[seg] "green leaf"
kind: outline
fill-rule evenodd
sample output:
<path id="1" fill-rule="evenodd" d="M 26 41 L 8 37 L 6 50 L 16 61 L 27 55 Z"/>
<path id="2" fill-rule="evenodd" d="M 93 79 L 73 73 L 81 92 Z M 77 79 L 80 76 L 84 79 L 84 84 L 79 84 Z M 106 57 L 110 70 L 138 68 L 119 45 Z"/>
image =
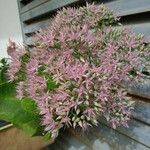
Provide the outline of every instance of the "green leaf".
<path id="1" fill-rule="evenodd" d="M 137 75 L 137 73 L 135 69 L 131 69 L 133 70 L 129 71 L 130 72 L 128 73 L 134 77 L 138 76 Z"/>
<path id="2" fill-rule="evenodd" d="M 51 76 L 48 77 L 47 86 L 47 90 L 53 90 L 57 88 L 58 88 L 59 85 L 57 84 L 56 83 L 52 78 Z"/>
<path id="3" fill-rule="evenodd" d="M 0 61 L 0 63 L 4 64 L 3 65 L 7 64 L 7 60 L 4 58 L 3 57 Z"/>
<path id="4" fill-rule="evenodd" d="M 29 121 L 31 122 L 24 123 L 21 127 L 23 131 L 26 131 L 24 132 L 31 136 L 35 135 L 36 133 L 37 135 L 37 132 L 39 129 L 37 125 L 36 125 L 34 121 Z M 39 135 L 39 132 L 38 133 Z"/>
<path id="5" fill-rule="evenodd" d="M 6 83 L 0 85 L 0 119 L 10 122 L 16 126 L 22 129 L 31 136 L 38 135 L 42 135 L 43 129 L 43 128 L 40 124 L 41 121 L 39 113 L 37 109 L 36 103 L 31 99 L 27 98 L 25 98 L 22 100 L 20 100 L 16 99 L 15 94 L 15 90 L 14 83 Z"/>
<path id="6" fill-rule="evenodd" d="M 73 56 L 78 59 L 80 59 L 82 55 L 77 51 L 74 51 Z"/>
<path id="7" fill-rule="evenodd" d="M 24 110 L 30 113 L 36 114 L 37 112 L 38 114 L 37 107 L 37 106 L 35 102 L 30 98 L 25 98 L 21 100 L 21 105 Z"/>
<path id="8" fill-rule="evenodd" d="M 39 66 L 38 69 L 38 75 L 42 75 L 40 76 L 45 75 L 45 72 L 44 71 L 46 70 L 46 66 L 47 65 L 43 64 Z"/>
<path id="9" fill-rule="evenodd" d="M 47 132 L 44 136 L 43 138 L 46 142 L 47 141 L 51 139 L 51 133 Z"/>
<path id="10" fill-rule="evenodd" d="M 30 53 L 28 53 L 24 54 L 21 58 L 21 61 L 25 64 L 29 62 L 30 57 Z"/>
<path id="11" fill-rule="evenodd" d="M 25 66 L 23 65 L 22 64 L 20 69 L 16 74 L 17 78 L 18 76 L 18 81 L 24 81 L 26 79 Z"/>
<path id="12" fill-rule="evenodd" d="M 16 93 L 15 88 L 15 83 L 13 82 L 4 82 L 6 83 L 1 83 L 0 86 L 0 99 L 10 97 L 15 97 Z"/>
<path id="13" fill-rule="evenodd" d="M 1 84 L 7 81 L 7 75 L 6 77 L 7 70 L 9 66 L 9 64 L 8 64 L 6 59 L 4 58 L 0 60 L 0 84 Z"/>

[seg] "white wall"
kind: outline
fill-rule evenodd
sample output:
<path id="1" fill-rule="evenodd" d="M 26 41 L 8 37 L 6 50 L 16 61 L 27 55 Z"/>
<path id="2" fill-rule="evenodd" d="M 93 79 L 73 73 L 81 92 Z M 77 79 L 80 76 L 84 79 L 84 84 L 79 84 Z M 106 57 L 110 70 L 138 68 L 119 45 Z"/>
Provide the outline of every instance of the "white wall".
<path id="1" fill-rule="evenodd" d="M 22 36 L 20 23 L 18 9 L 17 0 L 0 0 L 0 58 L 5 57 L 7 57 L 6 46 L 7 48 L 8 39 L 10 38 L 16 42 L 18 43 L 22 43 Z"/>

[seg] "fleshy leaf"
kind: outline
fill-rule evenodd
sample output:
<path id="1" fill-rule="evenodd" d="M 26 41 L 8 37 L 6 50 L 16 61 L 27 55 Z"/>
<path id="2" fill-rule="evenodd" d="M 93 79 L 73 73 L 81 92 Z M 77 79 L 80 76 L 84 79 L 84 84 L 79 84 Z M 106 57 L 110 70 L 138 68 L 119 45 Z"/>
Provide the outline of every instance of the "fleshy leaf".
<path id="1" fill-rule="evenodd" d="M 43 137 L 44 140 L 47 141 L 51 139 L 51 133 L 47 132 Z"/>
<path id="2" fill-rule="evenodd" d="M 47 90 L 53 90 L 59 86 L 59 84 L 58 86 L 54 80 L 53 80 L 51 76 L 48 77 L 47 86 Z"/>
<path id="3" fill-rule="evenodd" d="M 16 126 L 22 129 L 31 136 L 38 135 L 42 135 L 42 128 L 40 125 L 40 117 L 37 109 L 36 104 L 32 99 L 26 98 L 22 100 L 19 100 L 15 98 L 15 87 L 14 83 L 6 83 L 0 85 L 0 119 L 10 122 Z"/>

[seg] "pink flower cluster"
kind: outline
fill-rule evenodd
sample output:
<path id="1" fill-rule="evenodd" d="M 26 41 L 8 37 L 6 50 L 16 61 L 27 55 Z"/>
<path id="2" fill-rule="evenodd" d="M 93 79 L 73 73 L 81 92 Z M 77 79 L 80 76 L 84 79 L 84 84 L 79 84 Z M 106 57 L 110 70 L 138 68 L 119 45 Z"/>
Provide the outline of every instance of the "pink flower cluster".
<path id="1" fill-rule="evenodd" d="M 16 44 L 9 39 L 9 42 L 7 48 L 7 52 L 10 57 L 11 61 L 10 67 L 8 71 L 8 75 L 10 80 L 14 80 L 16 79 L 16 75 L 18 72 L 21 66 L 21 62 L 20 58 L 26 53 L 26 50 L 22 47 L 17 47 Z"/>
<path id="2" fill-rule="evenodd" d="M 144 36 L 136 36 L 130 31 L 126 29 L 120 30 L 112 28 L 111 24 L 116 23 L 117 25 L 118 19 L 108 10 L 102 5 L 87 5 L 87 6 L 79 8 L 65 8 L 57 13 L 50 27 L 37 33 L 34 38 L 35 42 L 35 52 L 28 51 L 22 54 L 29 56 L 28 61 L 22 62 L 21 56 L 16 49 L 13 51 L 14 55 L 10 54 L 12 61 L 9 71 L 10 79 L 19 81 L 17 89 L 17 94 L 18 98 L 29 97 L 36 101 L 42 118 L 42 124 L 45 128 L 45 131 L 52 133 L 52 138 L 56 138 L 60 128 L 67 126 L 68 127 L 80 127 L 84 130 L 93 125 L 97 125 L 99 116 L 104 116 L 114 129 L 115 127 L 120 125 L 128 127 L 127 122 L 130 118 L 133 107 L 132 106 L 132 102 L 128 96 L 126 91 L 122 85 L 126 82 L 139 79 L 141 67 L 145 59 L 145 54 L 148 50 L 145 44 L 145 40 Z M 24 70 L 25 78 L 20 80 L 17 74 L 20 69 Z"/>

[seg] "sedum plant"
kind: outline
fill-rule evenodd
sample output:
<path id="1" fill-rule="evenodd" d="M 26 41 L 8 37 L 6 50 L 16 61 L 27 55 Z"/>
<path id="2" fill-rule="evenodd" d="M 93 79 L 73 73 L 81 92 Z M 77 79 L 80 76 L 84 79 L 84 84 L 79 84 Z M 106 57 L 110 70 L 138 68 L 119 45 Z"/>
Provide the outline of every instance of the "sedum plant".
<path id="1" fill-rule="evenodd" d="M 11 113 L 6 116 L 7 112 L 0 113 L 0 117 L 15 124 L 32 135 L 42 135 L 46 138 L 50 138 L 55 139 L 58 135 L 60 129 L 67 127 L 80 128 L 84 131 L 90 127 L 98 124 L 98 118 L 101 116 L 105 117 L 109 124 L 114 128 L 121 125 L 128 127 L 127 123 L 130 118 L 133 108 L 133 103 L 127 93 L 127 91 L 123 85 L 126 83 L 130 83 L 133 81 L 139 81 L 143 74 L 141 73 L 143 69 L 146 69 L 145 65 L 149 60 L 149 44 L 146 44 L 146 38 L 141 35 L 136 35 L 131 31 L 127 29 L 118 29 L 111 26 L 115 24 L 119 26 L 119 19 L 109 10 L 103 5 L 88 5 L 78 8 L 64 8 L 57 13 L 53 20 L 51 25 L 46 29 L 38 31 L 34 37 L 34 49 L 31 50 L 26 46 L 21 47 L 10 41 L 7 51 L 10 57 L 11 61 L 7 74 L 9 78 L 9 84 L 14 86 L 13 90 L 16 89 L 16 96 L 14 95 L 14 91 L 8 103 L 12 109 Z M 4 99 L 6 99 L 4 94 Z"/>

